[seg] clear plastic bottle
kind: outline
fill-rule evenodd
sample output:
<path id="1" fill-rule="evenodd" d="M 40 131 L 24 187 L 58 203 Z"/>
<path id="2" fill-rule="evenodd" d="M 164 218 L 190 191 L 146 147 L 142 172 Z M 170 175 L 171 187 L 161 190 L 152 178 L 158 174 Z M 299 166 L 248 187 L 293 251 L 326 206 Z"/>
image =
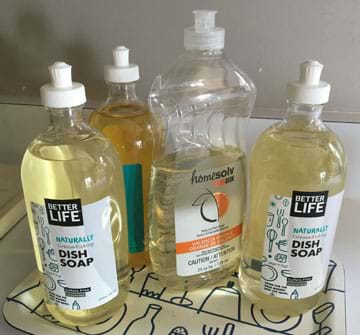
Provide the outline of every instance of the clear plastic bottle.
<path id="1" fill-rule="evenodd" d="M 292 315 L 301 313 L 313 307 L 317 302 L 324 285 L 344 189 L 346 166 L 345 154 L 340 140 L 321 120 L 321 112 L 329 97 L 330 84 L 320 81 L 322 65 L 315 61 L 307 61 L 301 65 L 300 81 L 288 83 L 288 109 L 284 119 L 263 132 L 256 142 L 250 157 L 250 219 L 243 236 L 243 243 L 240 279 L 242 292 L 252 301 L 273 314 Z"/>
<path id="2" fill-rule="evenodd" d="M 99 130 L 113 143 L 117 150 L 123 167 L 126 195 L 129 243 L 129 266 L 136 267 L 149 263 L 148 246 L 148 202 L 150 183 L 150 175 L 153 150 L 153 134 L 152 117 L 147 106 L 136 96 L 136 81 L 140 78 L 137 64 L 129 64 L 129 49 L 123 46 L 118 46 L 113 50 L 114 64 L 105 67 L 105 80 L 108 86 L 108 99 L 90 116 L 90 125 Z"/>
<path id="3" fill-rule="evenodd" d="M 49 311 L 56 319 L 65 324 L 86 326 L 103 321 L 120 309 L 126 298 L 128 290 L 128 246 L 124 187 L 120 164 L 116 151 L 108 140 L 101 134 L 87 125 L 82 119 L 82 105 L 86 102 L 84 86 L 71 80 L 71 66 L 58 62 L 49 67 L 52 83 L 45 85 L 41 88 L 42 103 L 50 114 L 51 124 L 47 130 L 34 139 L 27 149 L 22 162 L 21 175 L 28 217 L 34 248 L 37 266 L 44 288 L 45 303 Z"/>
<path id="4" fill-rule="evenodd" d="M 180 56 L 167 73 L 156 78 L 152 87 L 149 98 L 149 104 L 158 126 L 158 140 L 152 167 L 152 173 L 149 215 L 150 235 L 150 255 L 153 267 L 160 280 L 169 287 L 184 289 L 192 289 L 215 282 L 226 276 L 237 268 L 239 261 L 240 235 L 245 211 L 246 192 L 245 163 L 245 143 L 244 139 L 246 124 L 253 107 L 256 95 L 255 86 L 249 78 L 224 56 L 224 29 L 215 27 L 215 11 L 195 11 L 195 26 L 185 29 L 184 41 L 186 52 Z"/>

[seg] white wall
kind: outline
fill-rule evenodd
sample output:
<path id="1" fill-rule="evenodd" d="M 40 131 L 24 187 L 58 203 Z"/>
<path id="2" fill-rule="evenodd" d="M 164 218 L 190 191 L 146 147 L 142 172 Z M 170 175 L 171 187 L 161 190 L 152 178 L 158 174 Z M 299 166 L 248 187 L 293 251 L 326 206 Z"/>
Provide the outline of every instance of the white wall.
<path id="1" fill-rule="evenodd" d="M 284 108 L 286 81 L 298 77 L 298 64 L 308 58 L 317 58 L 325 65 L 324 78 L 332 84 L 331 102 L 328 109 L 360 112 L 360 65 L 360 0 L 303 0 L 299 1 L 273 0 L 269 1 L 259 0 L 191 0 L 102 0 L 1 0 L 0 5 L 0 101 L 13 100 L 23 96 L 22 102 L 29 102 L 38 97 L 39 86 L 48 81 L 47 66 L 55 60 L 64 60 L 74 65 L 74 78 L 86 84 L 88 96 L 92 101 L 104 98 L 105 90 L 102 79 L 103 66 L 111 61 L 111 48 L 117 44 L 125 44 L 132 49 L 132 59 L 141 66 L 142 81 L 139 85 L 140 96 L 146 97 L 154 76 L 166 70 L 174 59 L 183 49 L 183 28 L 192 25 L 192 9 L 202 8 L 219 9 L 217 24 L 226 28 L 226 53 L 253 78 L 258 88 L 257 111 L 270 115 L 274 109 Z"/>

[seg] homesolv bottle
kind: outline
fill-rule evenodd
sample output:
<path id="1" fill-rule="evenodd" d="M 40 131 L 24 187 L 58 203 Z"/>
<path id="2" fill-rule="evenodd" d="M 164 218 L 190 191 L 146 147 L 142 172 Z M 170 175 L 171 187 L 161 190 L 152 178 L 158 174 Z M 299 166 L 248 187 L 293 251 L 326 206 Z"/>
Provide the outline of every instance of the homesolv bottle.
<path id="1" fill-rule="evenodd" d="M 128 291 L 128 249 L 125 198 L 122 172 L 117 154 L 111 143 L 101 134 L 87 125 L 82 119 L 82 107 L 86 100 L 84 86 L 71 80 L 71 66 L 61 62 L 56 62 L 49 69 L 52 82 L 41 87 L 41 97 L 42 103 L 50 114 L 51 124 L 47 130 L 34 139 L 27 149 L 22 162 L 21 175 L 24 194 L 38 271 L 44 288 L 45 303 L 50 313 L 59 321 L 66 324 L 84 326 L 98 323 L 107 319 L 123 305 Z"/>
<path id="2" fill-rule="evenodd" d="M 246 201 L 245 134 L 246 123 L 252 110 L 257 90 L 249 77 L 224 56 L 224 29 L 215 26 L 215 11 L 194 11 L 196 24 L 192 27 L 185 29 L 184 44 L 186 51 L 165 74 L 157 77 L 154 82 L 149 97 L 149 105 L 154 116 L 157 129 L 156 153 L 153 161 L 149 215 L 150 225 L 150 252 L 153 268 L 160 280 L 168 287 L 183 289 L 192 289 L 218 281 L 237 269 L 239 262 L 241 233 Z"/>
<path id="3" fill-rule="evenodd" d="M 114 145 L 119 155 L 120 160 L 123 165 L 123 170 L 125 185 L 129 243 L 129 266 L 138 267 L 149 263 L 148 246 L 148 204 L 151 164 L 153 152 L 153 132 L 152 117 L 146 104 L 137 97 L 136 90 L 136 83 L 139 79 L 139 70 L 138 65 L 129 63 L 129 49 L 123 46 L 119 46 L 113 49 L 114 64 L 105 67 L 105 78 L 108 88 L 108 99 L 90 116 L 90 125 L 103 133 Z"/>
<path id="4" fill-rule="evenodd" d="M 346 169 L 346 160 L 342 144 L 336 135 L 320 120 L 324 104 L 329 100 L 330 84 L 319 80 L 323 65 L 316 61 L 307 61 L 301 65 L 300 80 L 288 83 L 288 104 L 287 113 L 284 119 L 263 132 L 256 142 L 250 157 L 250 218 L 244 233 L 240 278 L 241 290 L 251 301 L 272 313 L 287 315 L 299 314 L 313 307 L 317 302 L 324 285 L 338 218 L 343 197 Z"/>

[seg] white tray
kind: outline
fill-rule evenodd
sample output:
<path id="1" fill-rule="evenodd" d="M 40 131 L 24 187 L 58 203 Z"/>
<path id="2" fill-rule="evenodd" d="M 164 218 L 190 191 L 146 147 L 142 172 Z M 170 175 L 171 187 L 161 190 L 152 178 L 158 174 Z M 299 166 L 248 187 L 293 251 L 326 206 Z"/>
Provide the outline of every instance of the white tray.
<path id="1" fill-rule="evenodd" d="M 145 267 L 133 269 L 131 276 L 131 283 L 129 295 L 126 303 L 117 314 L 105 322 L 91 327 L 71 327 L 59 324 L 48 312 L 43 303 L 40 284 L 36 272 L 31 273 L 24 281 L 13 290 L 5 302 L 3 308 L 4 317 L 10 326 L 29 334 L 64 335 L 77 334 L 102 335 L 100 334 L 117 335 L 235 335 L 291 334 L 302 335 L 345 335 L 345 303 L 344 272 L 342 266 L 336 261 L 332 260 L 329 265 L 328 279 L 323 294 L 317 307 L 303 315 L 295 317 L 274 317 L 256 308 L 241 296 L 238 287 L 238 279 L 236 273 L 224 281 L 212 287 L 194 292 L 174 292 L 161 285 L 155 275 Z"/>

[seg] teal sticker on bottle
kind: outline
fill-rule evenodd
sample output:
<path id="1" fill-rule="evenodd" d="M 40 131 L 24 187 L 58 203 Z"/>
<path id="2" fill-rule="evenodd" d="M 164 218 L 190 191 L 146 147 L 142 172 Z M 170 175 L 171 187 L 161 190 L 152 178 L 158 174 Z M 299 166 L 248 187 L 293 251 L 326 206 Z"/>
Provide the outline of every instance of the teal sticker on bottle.
<path id="1" fill-rule="evenodd" d="M 143 200 L 142 177 L 142 168 L 141 164 L 133 164 L 129 165 L 124 165 L 123 169 L 124 173 L 125 188 L 126 194 L 126 201 L 128 224 L 129 253 L 135 253 L 144 251 L 144 215 Z"/>

